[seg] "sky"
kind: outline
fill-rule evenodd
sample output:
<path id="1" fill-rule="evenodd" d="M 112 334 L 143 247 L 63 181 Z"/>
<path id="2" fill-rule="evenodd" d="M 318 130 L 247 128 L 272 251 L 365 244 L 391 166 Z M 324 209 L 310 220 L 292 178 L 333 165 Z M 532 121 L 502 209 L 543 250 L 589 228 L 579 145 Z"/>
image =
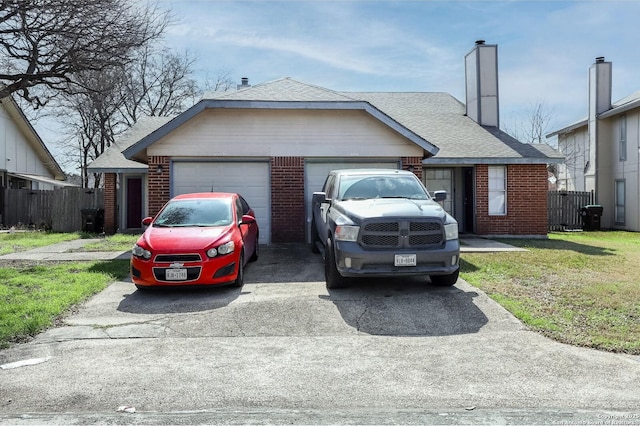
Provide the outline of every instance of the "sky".
<path id="1" fill-rule="evenodd" d="M 305 1 L 156 0 L 160 8 L 170 10 L 174 22 L 167 30 L 165 45 L 179 52 L 188 50 L 196 56 L 195 77 L 202 79 L 226 72 L 238 83 L 245 76 L 254 85 L 286 77 L 337 91 L 376 92 L 447 92 L 464 103 L 464 56 L 472 50 L 477 39 L 498 45 L 500 113 L 501 127 L 516 130 L 528 120 L 535 105 L 543 103 L 550 114 L 549 131 L 556 130 L 586 117 L 588 97 L 588 69 L 600 55 L 613 64 L 613 101 L 640 90 L 640 51 L 640 0 L 612 1 L 377 1 L 309 0 Z"/>

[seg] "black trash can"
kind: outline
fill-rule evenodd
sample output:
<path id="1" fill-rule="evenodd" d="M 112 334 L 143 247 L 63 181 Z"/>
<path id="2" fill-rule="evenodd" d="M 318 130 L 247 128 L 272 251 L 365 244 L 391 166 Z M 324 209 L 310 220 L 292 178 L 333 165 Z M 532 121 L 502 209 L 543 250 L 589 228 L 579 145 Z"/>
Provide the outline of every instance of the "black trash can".
<path id="1" fill-rule="evenodd" d="M 601 229 L 601 219 L 603 208 L 601 205 L 588 205 L 581 208 L 581 214 L 583 230 L 586 231 L 596 231 Z"/>
<path id="2" fill-rule="evenodd" d="M 104 221 L 104 210 L 102 209 L 84 208 L 86 209 L 81 209 L 82 219 L 82 231 L 92 233 L 98 233 L 102 232 Z"/>

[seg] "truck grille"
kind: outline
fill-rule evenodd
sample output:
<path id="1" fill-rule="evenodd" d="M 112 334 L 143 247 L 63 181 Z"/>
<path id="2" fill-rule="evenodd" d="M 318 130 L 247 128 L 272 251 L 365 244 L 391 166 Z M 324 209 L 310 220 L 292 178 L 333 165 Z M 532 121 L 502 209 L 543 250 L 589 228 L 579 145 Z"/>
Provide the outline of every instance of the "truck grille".
<path id="1" fill-rule="evenodd" d="M 429 221 L 378 221 L 365 222 L 361 228 L 361 234 L 360 239 L 362 247 L 377 248 L 433 248 L 440 247 L 444 241 L 443 225 L 439 222 Z"/>

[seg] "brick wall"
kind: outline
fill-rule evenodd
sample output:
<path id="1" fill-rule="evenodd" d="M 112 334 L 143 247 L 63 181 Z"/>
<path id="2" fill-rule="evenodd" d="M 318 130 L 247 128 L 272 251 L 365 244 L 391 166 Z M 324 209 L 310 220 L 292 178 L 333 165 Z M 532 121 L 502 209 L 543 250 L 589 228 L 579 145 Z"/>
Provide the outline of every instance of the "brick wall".
<path id="1" fill-rule="evenodd" d="M 117 175 L 114 173 L 104 173 L 104 232 L 110 235 L 115 234 L 118 228 L 117 211 Z"/>
<path id="2" fill-rule="evenodd" d="M 546 165 L 542 164 L 532 165 L 507 165 L 507 216 L 488 216 L 488 165 L 476 165 L 476 232 L 481 235 L 547 235 L 548 229 L 547 195 L 548 177 Z"/>
<path id="3" fill-rule="evenodd" d="M 169 158 L 164 156 L 152 156 L 148 158 L 148 215 L 151 216 L 155 216 L 170 197 L 170 175 Z M 162 172 L 158 174 L 158 166 L 162 166 Z"/>
<path id="4" fill-rule="evenodd" d="M 304 194 L 304 159 L 300 157 L 273 157 L 271 161 L 271 241 L 275 243 L 298 243 L 305 242 L 305 217 Z"/>
<path id="5" fill-rule="evenodd" d="M 423 168 L 422 163 L 422 157 L 402 157 L 401 160 L 403 170 L 408 170 L 413 166 L 413 172 L 422 182 L 422 172 Z"/>

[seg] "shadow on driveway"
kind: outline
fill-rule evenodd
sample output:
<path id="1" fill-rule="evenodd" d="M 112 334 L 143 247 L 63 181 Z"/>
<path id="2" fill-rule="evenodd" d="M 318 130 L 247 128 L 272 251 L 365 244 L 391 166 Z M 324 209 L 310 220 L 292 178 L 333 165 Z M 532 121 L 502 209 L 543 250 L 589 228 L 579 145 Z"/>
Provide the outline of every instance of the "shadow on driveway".
<path id="1" fill-rule="evenodd" d="M 353 280 L 346 289 L 329 290 L 329 296 L 323 296 L 334 303 L 345 322 L 359 332 L 374 335 L 401 336 L 440 336 L 476 333 L 488 323 L 488 318 L 474 303 L 473 299 L 479 296 L 476 292 L 463 290 L 457 287 L 433 287 L 428 278 L 414 278 L 397 279 Z"/>

